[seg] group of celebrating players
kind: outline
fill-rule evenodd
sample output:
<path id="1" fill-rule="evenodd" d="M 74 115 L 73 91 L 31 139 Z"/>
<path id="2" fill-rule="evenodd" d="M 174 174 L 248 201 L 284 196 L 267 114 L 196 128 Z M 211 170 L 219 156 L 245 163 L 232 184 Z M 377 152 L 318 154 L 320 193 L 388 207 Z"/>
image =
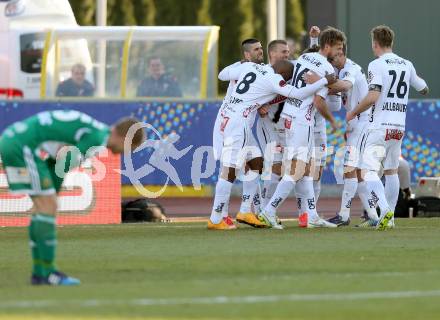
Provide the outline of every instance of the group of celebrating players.
<path id="1" fill-rule="evenodd" d="M 264 53 L 260 40 L 248 39 L 242 42 L 243 60 L 225 68 L 217 75 L 221 81 L 229 81 L 228 90 L 218 113 L 213 132 L 213 145 L 215 157 L 220 161 L 221 167 L 208 229 L 232 230 L 237 228 L 229 213 L 229 202 L 233 183 L 239 174 L 243 182 L 242 201 L 235 221 L 257 227 L 284 228 L 277 216 L 277 210 L 294 189 L 297 200 L 299 214 L 298 227 L 311 228 L 321 227 L 330 228 L 349 225 L 351 201 L 357 193 L 368 216 L 359 226 L 383 230 L 394 227 L 394 213 L 399 191 L 399 180 L 397 174 L 401 145 L 405 130 L 406 109 L 410 85 L 421 94 L 428 94 L 427 83 L 418 76 L 411 62 L 393 53 L 394 32 L 388 26 L 380 25 L 371 30 L 372 49 L 376 59 L 369 64 L 367 78 L 360 66 L 347 57 L 347 42 L 345 33 L 330 26 L 321 32 L 317 26 L 310 30 L 311 46 L 302 53 L 297 60 L 288 60 L 290 50 L 285 40 L 272 40 L 268 46 L 269 64 L 264 64 Z M 320 181 L 326 159 L 326 121 L 334 129 L 338 126 L 331 112 L 341 109 L 341 105 L 347 110 L 346 121 L 344 169 L 344 184 L 340 210 L 335 217 L 325 220 L 317 214 L 316 205 L 320 192 Z M 251 130 L 256 125 L 258 144 Z M 381 182 L 380 171 L 385 175 L 385 185 Z"/>

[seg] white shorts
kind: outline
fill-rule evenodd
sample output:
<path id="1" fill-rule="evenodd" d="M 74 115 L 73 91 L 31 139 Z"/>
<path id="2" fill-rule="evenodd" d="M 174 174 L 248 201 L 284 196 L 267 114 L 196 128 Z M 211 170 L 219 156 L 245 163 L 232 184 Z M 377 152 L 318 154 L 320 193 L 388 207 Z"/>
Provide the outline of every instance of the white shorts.
<path id="1" fill-rule="evenodd" d="M 280 128 L 281 120 L 276 123 L 274 123 L 270 117 L 266 116 L 267 117 L 258 117 L 257 122 L 256 130 L 258 142 L 260 146 L 264 156 L 265 160 L 269 161 L 273 163 L 280 162 L 282 161 L 282 153 L 279 147 L 284 147 L 283 136 L 284 128 Z"/>
<path id="2" fill-rule="evenodd" d="M 326 128 L 321 129 L 315 127 L 314 134 L 314 150 L 313 157 L 315 160 L 315 164 L 318 166 L 325 166 L 326 162 L 327 154 L 327 139 Z"/>
<path id="3" fill-rule="evenodd" d="M 221 161 L 223 166 L 239 168 L 243 167 L 246 162 L 258 157 L 262 157 L 261 151 L 253 134 L 248 121 L 246 119 L 238 118 L 231 118 L 223 117 L 223 121 L 220 125 L 220 131 L 223 137 L 223 141 L 221 153 Z"/>
<path id="4" fill-rule="evenodd" d="M 296 159 L 308 163 L 312 157 L 313 153 L 314 142 L 313 133 L 313 127 L 307 125 L 301 124 L 297 124 L 291 120 L 287 118 L 281 118 L 280 120 L 284 124 L 285 130 L 285 140 L 286 146 L 284 149 L 284 158 L 288 160 Z"/>
<path id="5" fill-rule="evenodd" d="M 360 167 L 361 145 L 366 135 L 366 129 L 369 123 L 359 123 L 353 128 L 349 128 L 346 135 L 347 138 L 346 143 L 344 157 L 344 166 L 356 168 Z"/>
<path id="6" fill-rule="evenodd" d="M 361 168 L 378 172 L 380 170 L 382 165 L 384 170 L 397 169 L 399 165 L 399 159 L 401 152 L 401 146 L 404 134 L 404 131 L 395 129 L 368 129 L 365 134 L 364 140 L 361 146 Z"/>

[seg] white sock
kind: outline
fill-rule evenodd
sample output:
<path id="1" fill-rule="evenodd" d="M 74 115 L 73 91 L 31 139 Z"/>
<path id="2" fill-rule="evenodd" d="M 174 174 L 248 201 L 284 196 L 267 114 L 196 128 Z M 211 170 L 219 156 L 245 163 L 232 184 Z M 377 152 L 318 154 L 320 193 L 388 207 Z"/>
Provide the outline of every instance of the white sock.
<path id="1" fill-rule="evenodd" d="M 392 212 L 393 211 L 394 212 L 398 199 L 398 197 L 400 185 L 399 179 L 397 174 L 392 174 L 394 175 L 385 175 L 385 194 L 386 198 Z"/>
<path id="2" fill-rule="evenodd" d="M 221 222 L 222 218 L 222 214 L 224 207 L 228 205 L 230 197 L 232 187 L 233 183 L 230 182 L 221 178 L 220 177 L 216 185 L 215 195 L 213 208 L 211 214 L 210 219 L 212 223 L 217 224 Z"/>
<path id="3" fill-rule="evenodd" d="M 369 193 L 367 187 L 367 185 L 365 181 L 361 181 L 363 182 L 359 182 L 357 190 L 357 192 L 362 203 L 363 207 L 367 212 L 369 218 L 374 220 L 378 220 L 379 219 L 376 211 L 376 207 L 375 204 L 371 203 L 371 207 L 368 199 Z"/>
<path id="4" fill-rule="evenodd" d="M 386 198 L 384 186 L 377 173 L 373 171 L 369 171 L 365 176 L 365 180 L 367 183 L 367 188 L 369 192 L 369 197 L 368 202 L 371 204 L 369 205 L 377 203 L 379 207 L 381 212 L 381 216 L 387 213 L 390 209 L 389 205 Z"/>
<path id="5" fill-rule="evenodd" d="M 254 196 L 257 190 L 258 185 L 259 181 L 259 176 L 258 172 L 253 171 L 249 170 L 245 175 L 243 183 L 243 187 L 242 200 L 240 208 L 240 212 L 244 213 L 248 213 L 251 212 L 251 207 Z"/>
<path id="6" fill-rule="evenodd" d="M 300 179 L 295 186 L 295 192 L 297 200 L 297 206 L 299 211 L 299 215 L 305 212 L 305 206 L 304 202 L 307 194 L 306 187 L 307 189 L 305 182 L 304 184 L 304 179 L 308 177 L 303 177 L 305 178 Z"/>
<path id="7" fill-rule="evenodd" d="M 314 194 L 315 198 L 315 199 L 316 204 L 318 200 L 320 195 L 321 189 L 321 180 L 314 180 L 313 183 Z"/>
<path id="8" fill-rule="evenodd" d="M 262 201 L 262 207 L 264 208 L 273 195 L 280 180 L 280 176 L 276 174 L 272 173 L 271 175 L 271 179 L 269 180 L 264 180 L 263 185 L 262 196 L 263 194 Z"/>
<path id="9" fill-rule="evenodd" d="M 307 212 L 308 218 L 310 220 L 315 220 L 320 218 L 316 210 L 316 202 L 314 193 L 313 182 L 313 177 L 312 177 L 307 176 L 302 179 L 304 184 L 305 197 L 301 200 L 304 202 L 303 207 L 304 207 L 306 212 Z"/>
<path id="10" fill-rule="evenodd" d="M 356 193 L 358 182 L 357 178 L 346 178 L 348 179 L 344 179 L 344 188 L 342 193 L 341 206 L 339 214 L 345 222 L 349 219 L 350 215 L 350 211 L 352 200 L 352 199 Z"/>
<path id="11" fill-rule="evenodd" d="M 276 216 L 276 211 L 281 205 L 288 196 L 293 188 L 294 188 L 296 183 L 290 175 L 284 175 L 282 179 L 279 182 L 275 191 L 273 195 L 267 204 L 264 211 L 271 216 Z"/>

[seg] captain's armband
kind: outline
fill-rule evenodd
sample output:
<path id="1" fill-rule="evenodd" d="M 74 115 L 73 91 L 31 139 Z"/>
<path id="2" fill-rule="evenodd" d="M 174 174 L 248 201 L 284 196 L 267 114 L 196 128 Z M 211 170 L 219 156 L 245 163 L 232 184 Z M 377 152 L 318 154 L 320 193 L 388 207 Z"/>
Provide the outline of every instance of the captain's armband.
<path id="1" fill-rule="evenodd" d="M 369 91 L 376 91 L 381 92 L 382 86 L 380 85 L 374 84 L 370 84 L 369 87 Z"/>

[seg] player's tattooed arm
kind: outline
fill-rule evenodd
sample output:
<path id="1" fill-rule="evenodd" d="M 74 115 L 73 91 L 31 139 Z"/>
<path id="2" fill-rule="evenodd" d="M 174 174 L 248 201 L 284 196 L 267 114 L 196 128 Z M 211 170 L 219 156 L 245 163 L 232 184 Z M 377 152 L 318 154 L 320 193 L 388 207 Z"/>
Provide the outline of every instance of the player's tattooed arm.
<path id="1" fill-rule="evenodd" d="M 353 86 L 352 82 L 345 80 L 338 80 L 337 82 L 331 85 L 329 85 L 329 94 L 335 94 L 341 92 L 345 92 L 351 89 Z"/>
<path id="2" fill-rule="evenodd" d="M 380 93 L 382 90 L 382 86 L 381 86 L 377 84 L 370 84 L 369 87 L 369 91 L 376 91 Z"/>
<path id="3" fill-rule="evenodd" d="M 346 116 L 346 120 L 347 122 L 352 120 L 353 119 L 359 114 L 367 110 L 375 103 L 376 103 L 380 96 L 381 92 L 379 91 L 370 89 L 366 97 L 361 101 L 359 103 L 352 111 L 348 112 Z"/>

